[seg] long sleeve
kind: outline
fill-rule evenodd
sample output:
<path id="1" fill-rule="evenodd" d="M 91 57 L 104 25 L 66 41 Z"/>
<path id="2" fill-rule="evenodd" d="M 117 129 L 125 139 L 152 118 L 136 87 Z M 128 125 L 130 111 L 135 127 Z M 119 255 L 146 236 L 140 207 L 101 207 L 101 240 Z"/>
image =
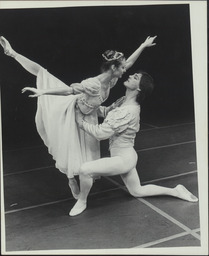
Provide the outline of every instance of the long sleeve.
<path id="1" fill-rule="evenodd" d="M 80 82 L 82 83 L 72 83 L 71 86 L 73 88 L 74 94 L 86 93 L 86 94 L 91 96 L 95 96 L 99 95 L 99 92 L 101 85 L 98 79 L 94 78 L 89 78 L 82 81 Z"/>
<path id="2" fill-rule="evenodd" d="M 108 107 L 102 106 L 99 107 L 97 111 L 98 116 L 101 117 L 106 118 L 107 114 L 112 110 L 116 108 L 121 106 L 121 105 L 124 101 L 125 97 L 124 96 L 120 98 L 113 103 L 109 106 Z"/>
<path id="3" fill-rule="evenodd" d="M 94 137 L 98 140 L 103 140 L 108 139 L 112 136 L 113 136 L 115 132 L 113 128 L 107 123 L 103 123 L 99 125 L 96 125 L 88 123 L 84 121 L 83 124 L 83 129 L 89 134 Z"/>
<path id="4" fill-rule="evenodd" d="M 84 121 L 83 122 L 83 129 L 98 140 L 103 140 L 107 139 L 111 137 L 115 134 L 119 135 L 129 127 L 129 124 L 133 117 L 131 113 L 129 112 L 127 108 L 118 108 L 109 112 L 107 116 L 102 124 L 96 125 L 90 124 Z"/>
<path id="5" fill-rule="evenodd" d="M 74 95 L 79 94 L 84 92 L 84 89 L 81 83 L 73 83 L 69 86 L 73 89 L 73 94 L 76 94 Z"/>

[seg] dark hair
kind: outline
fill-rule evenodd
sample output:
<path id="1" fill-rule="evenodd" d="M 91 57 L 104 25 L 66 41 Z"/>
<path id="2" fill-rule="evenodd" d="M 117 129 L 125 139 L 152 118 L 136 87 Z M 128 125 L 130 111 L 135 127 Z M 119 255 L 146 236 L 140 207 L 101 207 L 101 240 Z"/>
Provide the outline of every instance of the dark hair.
<path id="1" fill-rule="evenodd" d="M 101 72 L 104 72 L 110 69 L 111 65 L 115 65 L 116 69 L 117 68 L 121 65 L 121 62 L 125 59 L 124 54 L 115 50 L 106 50 L 102 55 L 103 58 L 101 66 Z"/>
<path id="2" fill-rule="evenodd" d="M 147 73 L 143 71 L 138 71 L 140 72 L 136 72 L 143 75 L 142 76 L 140 82 L 139 87 L 141 91 L 138 94 L 136 100 L 140 105 L 148 95 L 150 95 L 154 88 L 154 82 L 152 77 Z"/>

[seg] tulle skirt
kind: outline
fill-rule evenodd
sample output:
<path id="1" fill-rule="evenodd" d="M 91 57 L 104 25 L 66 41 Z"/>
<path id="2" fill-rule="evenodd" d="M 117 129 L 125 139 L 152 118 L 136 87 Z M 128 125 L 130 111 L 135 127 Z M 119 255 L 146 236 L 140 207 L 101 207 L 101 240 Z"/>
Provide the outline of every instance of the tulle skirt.
<path id="1" fill-rule="evenodd" d="M 75 109 L 77 98 L 81 96 L 79 95 L 59 96 L 45 95 L 44 96 L 38 97 L 37 110 L 35 119 L 37 130 L 44 143 L 48 148 L 49 153 L 51 154 L 56 163 L 56 167 L 62 172 L 66 174 L 68 178 L 72 178 L 74 175 L 78 175 L 81 164 L 88 161 L 96 160 L 100 158 L 100 151 L 99 142 L 94 138 L 79 128 L 75 120 Z M 68 87 L 67 85 L 52 75 L 45 69 L 41 68 L 37 77 L 37 89 L 44 89 L 60 87 Z M 96 111 L 94 111 L 89 115 L 85 115 L 85 120 L 93 124 L 97 124 L 98 120 Z"/>

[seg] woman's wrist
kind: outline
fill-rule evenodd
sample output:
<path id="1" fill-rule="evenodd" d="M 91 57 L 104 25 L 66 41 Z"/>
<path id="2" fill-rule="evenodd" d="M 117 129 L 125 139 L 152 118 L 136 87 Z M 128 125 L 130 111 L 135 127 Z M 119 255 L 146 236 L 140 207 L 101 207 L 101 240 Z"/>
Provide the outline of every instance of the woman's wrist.
<path id="1" fill-rule="evenodd" d="M 143 48 L 143 49 L 147 47 L 145 43 L 142 43 L 140 47 Z"/>
<path id="2" fill-rule="evenodd" d="M 12 51 L 10 56 L 15 59 L 17 58 L 18 54 L 16 51 L 12 50 Z"/>

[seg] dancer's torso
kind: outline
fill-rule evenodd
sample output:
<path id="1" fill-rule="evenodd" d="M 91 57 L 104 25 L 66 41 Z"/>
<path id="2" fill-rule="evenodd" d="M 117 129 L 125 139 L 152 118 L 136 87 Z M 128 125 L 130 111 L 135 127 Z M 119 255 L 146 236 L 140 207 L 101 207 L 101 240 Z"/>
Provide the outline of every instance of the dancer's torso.
<path id="1" fill-rule="evenodd" d="M 110 86 L 107 86 L 106 89 L 103 89 L 103 87 L 99 80 L 96 78 L 90 78 L 81 82 L 82 90 L 83 88 L 83 93 L 80 94 L 77 100 L 77 104 L 82 113 L 86 115 L 91 114 L 93 111 L 97 110 L 100 105 L 108 98 L 110 91 Z"/>

